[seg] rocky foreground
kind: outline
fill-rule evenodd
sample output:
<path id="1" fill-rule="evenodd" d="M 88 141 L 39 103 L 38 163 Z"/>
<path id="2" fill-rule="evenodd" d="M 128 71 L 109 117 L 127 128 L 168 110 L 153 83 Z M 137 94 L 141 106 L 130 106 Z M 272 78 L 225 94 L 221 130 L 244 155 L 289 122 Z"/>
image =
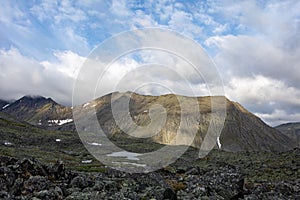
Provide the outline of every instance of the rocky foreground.
<path id="1" fill-rule="evenodd" d="M 182 158 L 172 165 L 158 171 L 146 174 L 130 174 L 121 172 L 108 168 L 103 169 L 97 172 L 85 172 L 66 169 L 64 163 L 60 161 L 50 164 L 44 164 L 32 158 L 17 159 L 12 157 L 2 156 L 0 158 L 1 165 L 0 170 L 0 199 L 7 199 L 123 199 L 300 199 L 300 179 L 299 175 L 300 161 L 300 149 L 293 149 L 295 150 L 279 154 L 259 153 L 229 154 L 215 151 L 205 158 L 189 163 Z"/>

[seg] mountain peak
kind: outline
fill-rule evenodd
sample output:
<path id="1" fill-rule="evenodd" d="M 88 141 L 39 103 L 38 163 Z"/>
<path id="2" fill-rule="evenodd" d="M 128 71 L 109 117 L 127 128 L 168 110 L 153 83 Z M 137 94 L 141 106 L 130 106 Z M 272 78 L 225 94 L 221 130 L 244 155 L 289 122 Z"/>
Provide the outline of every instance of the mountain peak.
<path id="1" fill-rule="evenodd" d="M 21 98 L 22 99 L 47 99 L 45 97 L 38 95 L 26 95 Z"/>
<path id="2" fill-rule="evenodd" d="M 53 103 L 58 104 L 51 98 L 47 98 L 43 96 L 37 95 L 26 95 L 24 96 L 18 100 L 14 102 L 20 102 L 24 101 L 27 102 L 42 103 L 42 104 L 45 103 Z"/>
<path id="3" fill-rule="evenodd" d="M 25 121 L 32 124 L 42 124 L 40 123 L 47 124 L 49 120 L 50 121 L 64 119 L 69 119 L 71 114 L 71 113 L 70 109 L 66 107 L 59 104 L 50 98 L 46 98 L 42 96 L 34 95 L 26 95 L 3 109 L 3 111 L 16 117 L 18 120 Z"/>

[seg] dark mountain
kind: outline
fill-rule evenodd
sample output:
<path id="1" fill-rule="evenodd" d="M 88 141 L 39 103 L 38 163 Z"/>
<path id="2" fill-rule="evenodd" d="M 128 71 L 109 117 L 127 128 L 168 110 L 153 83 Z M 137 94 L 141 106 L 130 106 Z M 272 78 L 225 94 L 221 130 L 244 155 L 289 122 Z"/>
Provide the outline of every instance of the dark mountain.
<path id="1" fill-rule="evenodd" d="M 297 141 L 298 145 L 299 148 L 300 146 L 300 122 L 295 122 L 297 123 L 288 123 L 277 126 L 275 128 L 289 137 L 296 141 Z"/>
<path id="2" fill-rule="evenodd" d="M 67 107 L 61 105 L 57 103 L 50 98 L 46 98 L 41 96 L 25 96 L 11 104 L 2 110 L 7 113 L 13 116 L 17 119 L 21 121 L 25 121 L 31 124 L 36 125 L 46 126 L 53 125 L 58 125 L 66 122 L 71 120 L 71 109 Z"/>
<path id="3" fill-rule="evenodd" d="M 113 106 L 117 107 L 116 111 L 122 107 L 118 108 L 118 105 L 122 106 L 122 99 L 130 97 L 130 102 L 129 109 L 131 118 L 138 126 L 145 126 L 151 123 L 149 109 L 156 104 L 161 105 L 166 109 L 167 115 L 166 122 L 160 131 L 154 135 L 156 126 L 151 129 L 138 131 L 138 137 L 151 135 L 151 139 L 156 142 L 164 144 L 183 144 L 190 138 L 189 132 L 193 129 L 198 129 L 197 134 L 192 146 L 200 147 L 205 137 L 211 119 L 217 124 L 220 120 L 217 114 L 220 111 L 221 102 L 226 101 L 227 114 L 223 130 L 220 137 L 221 149 L 228 151 L 257 151 L 261 150 L 266 151 L 284 151 L 296 146 L 296 143 L 282 133 L 266 124 L 256 116 L 249 112 L 238 103 L 230 101 L 224 97 L 200 97 L 197 98 L 200 110 L 200 116 L 196 114 L 192 106 L 186 110 L 182 114 L 188 117 L 188 121 L 183 122 L 188 124 L 186 134 L 182 134 L 179 139 L 174 140 L 178 129 L 181 122 L 181 112 L 179 103 L 175 95 L 149 96 L 142 95 L 126 92 L 128 93 L 116 93 L 107 95 L 90 102 L 82 106 L 74 108 L 77 118 L 85 121 L 85 129 L 92 127 L 91 120 L 89 113 L 96 109 L 98 119 L 101 127 L 109 137 L 113 137 L 124 136 L 125 135 L 116 123 L 111 108 Z M 216 107 L 212 113 L 211 106 L 211 102 L 212 98 L 220 102 Z M 120 123 L 126 126 L 128 117 L 125 115 L 119 117 Z M 180 97 L 182 102 L 184 102 L 188 105 L 192 103 L 190 97 Z M 65 129 L 75 128 L 68 124 Z M 157 115 L 152 112 L 153 116 L 160 116 L 159 109 Z M 124 127 L 129 131 L 131 127 Z"/>
<path id="4" fill-rule="evenodd" d="M 6 106 L 10 103 L 4 100 L 1 100 L 0 98 L 0 112 L 4 107 L 5 109 L 5 105 Z"/>

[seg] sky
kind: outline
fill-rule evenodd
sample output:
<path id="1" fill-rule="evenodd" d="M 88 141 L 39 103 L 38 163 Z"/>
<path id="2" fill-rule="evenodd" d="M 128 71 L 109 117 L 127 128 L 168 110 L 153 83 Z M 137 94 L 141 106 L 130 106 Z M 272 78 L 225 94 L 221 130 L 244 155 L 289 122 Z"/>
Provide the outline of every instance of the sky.
<path id="1" fill-rule="evenodd" d="M 241 104 L 247 109 L 263 119 L 267 123 L 272 126 L 283 123 L 300 121 L 300 0 L 251 0 L 247 1 L 229 0 L 195 0 L 189 1 L 181 0 L 143 1 L 137 0 L 93 1 L 83 0 L 77 1 L 59 0 L 24 1 L 2 0 L 0 6 L 0 99 L 8 100 L 17 99 L 25 95 L 40 95 L 52 98 L 61 104 L 71 105 L 73 86 L 81 67 L 93 50 L 111 37 L 126 31 L 144 28 L 162 28 L 175 31 L 200 44 L 216 65 L 223 83 L 226 97 Z M 129 55 L 125 55 L 114 63 L 110 71 L 111 76 L 106 79 L 106 83 L 97 87 L 102 88 L 100 95 L 109 91 L 116 77 L 122 77 L 138 66 L 151 62 L 152 59 L 165 65 L 172 66 L 172 70 L 178 73 L 189 73 L 191 86 L 196 88 L 196 95 L 205 95 L 205 82 L 192 75 L 194 71 L 186 70 L 183 62 L 163 52 L 141 51 Z M 174 86 L 184 93 L 184 85 L 168 70 L 155 71 L 145 65 L 139 73 L 155 76 L 155 81 L 160 81 L 161 86 Z M 144 93 L 157 95 L 168 91 L 162 87 L 156 89 L 144 87 Z M 130 88 L 131 81 L 122 81 L 122 88 Z M 168 41 L 171 45 L 175 41 Z M 192 52 L 193 48 L 186 51 Z"/>

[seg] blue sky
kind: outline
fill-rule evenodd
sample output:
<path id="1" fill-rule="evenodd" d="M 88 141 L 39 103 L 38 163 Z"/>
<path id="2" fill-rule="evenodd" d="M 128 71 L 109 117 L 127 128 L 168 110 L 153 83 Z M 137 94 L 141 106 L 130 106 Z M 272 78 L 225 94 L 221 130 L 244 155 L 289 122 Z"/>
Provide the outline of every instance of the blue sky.
<path id="1" fill-rule="evenodd" d="M 242 1 L 231 0 L 181 1 L 172 0 L 156 1 L 135 1 L 131 0 L 125 1 L 63 1 L 48 0 L 40 1 L 4 1 L 0 1 L 0 99 L 16 99 L 27 94 L 36 94 L 53 97 L 57 101 L 64 104 L 70 104 L 72 96 L 72 89 L 75 78 L 81 65 L 92 50 L 103 41 L 121 32 L 139 28 L 160 27 L 176 31 L 196 41 L 203 46 L 206 51 L 216 64 L 223 80 L 226 96 L 230 99 L 239 102 L 271 125 L 275 125 L 291 121 L 300 121 L 300 29 L 300 2 L 296 0 Z M 125 68 L 138 64 L 129 58 L 125 58 L 116 64 L 115 73 L 117 74 Z M 173 81 L 172 84 L 180 84 Z"/>

